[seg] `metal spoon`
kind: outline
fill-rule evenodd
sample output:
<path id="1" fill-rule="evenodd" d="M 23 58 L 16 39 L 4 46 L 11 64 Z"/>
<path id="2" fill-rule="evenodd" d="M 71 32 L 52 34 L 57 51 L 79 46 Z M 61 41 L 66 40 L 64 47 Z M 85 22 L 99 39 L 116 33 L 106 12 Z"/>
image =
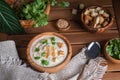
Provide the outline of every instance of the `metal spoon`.
<path id="1" fill-rule="evenodd" d="M 86 64 L 88 64 L 89 60 L 92 59 L 96 58 L 99 54 L 101 49 L 100 44 L 97 42 L 91 42 L 88 46 L 86 50 L 85 49 L 85 54 L 88 58 L 88 59 L 84 67 L 85 69 Z M 81 79 L 83 76 L 83 71 L 85 70 L 83 69 L 77 80 L 83 80 Z"/>

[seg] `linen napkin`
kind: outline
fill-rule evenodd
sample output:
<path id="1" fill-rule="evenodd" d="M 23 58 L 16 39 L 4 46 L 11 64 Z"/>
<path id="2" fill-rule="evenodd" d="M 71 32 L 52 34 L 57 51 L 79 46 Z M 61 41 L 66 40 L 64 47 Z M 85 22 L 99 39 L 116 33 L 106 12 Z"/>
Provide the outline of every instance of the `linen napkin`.
<path id="1" fill-rule="evenodd" d="M 8 40 L 10 41 L 6 41 L 0 42 L 0 80 L 77 80 L 78 77 L 84 67 L 85 62 L 86 64 L 87 59 L 84 53 L 84 52 L 86 48 L 83 48 L 76 56 L 72 58 L 68 65 L 62 70 L 56 73 L 52 74 L 46 73 L 47 72 L 43 73 L 42 73 L 35 71 L 34 70 L 30 68 L 25 66 L 25 64 L 22 65 L 20 60 L 15 46 L 15 43 L 16 42 Z M 98 79 L 94 78 L 94 75 L 99 76 L 99 79 L 100 80 L 103 76 L 107 68 L 107 65 L 103 66 L 101 66 L 97 63 L 102 60 L 105 61 L 104 59 L 100 57 L 100 59 L 98 56 L 98 58 L 91 60 L 87 67 L 85 67 L 84 72 L 84 76 L 82 80 L 87 80 L 86 77 L 90 80 L 93 78 L 93 80 L 98 80 Z M 90 77 L 87 76 L 89 75 L 85 75 L 91 72 L 88 67 L 90 67 L 94 64 L 92 63 L 97 64 L 93 66 L 96 67 L 91 71 L 94 71 L 93 75 Z M 102 71 L 99 71 L 99 73 L 96 73 L 97 69 Z"/>

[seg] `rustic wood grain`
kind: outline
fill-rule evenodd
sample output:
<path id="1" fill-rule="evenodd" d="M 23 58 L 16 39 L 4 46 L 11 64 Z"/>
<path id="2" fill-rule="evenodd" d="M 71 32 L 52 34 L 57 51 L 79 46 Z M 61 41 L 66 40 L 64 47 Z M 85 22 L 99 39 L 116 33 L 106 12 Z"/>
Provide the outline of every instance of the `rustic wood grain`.
<path id="1" fill-rule="evenodd" d="M 109 40 L 109 39 L 119 37 L 118 32 L 119 31 L 108 31 L 110 32 L 99 33 L 95 33 L 85 32 L 81 32 L 67 33 L 61 33 L 63 32 L 59 33 L 63 35 L 66 37 L 67 37 L 71 44 L 87 44 L 93 41 L 100 41 L 98 42 L 102 41 Z M 20 47 L 26 47 L 30 40 L 38 34 L 27 34 L 25 35 L 14 35 L 8 36 L 9 41 L 10 40 L 14 40 L 15 41 L 17 46 Z"/>
<path id="2" fill-rule="evenodd" d="M 79 4 L 83 3 L 84 4 L 87 6 L 95 5 L 106 6 L 112 6 L 112 1 L 110 0 L 98 0 L 100 1 L 96 0 L 91 0 L 93 1 L 89 0 L 65 0 L 68 1 L 71 3 L 70 7 L 75 8 L 77 8 Z M 58 0 L 60 1 L 62 0 Z"/>
<path id="3" fill-rule="evenodd" d="M 64 18 L 68 20 L 75 20 L 76 17 L 77 16 L 72 14 L 72 10 L 73 8 L 65 8 L 67 9 L 61 8 L 52 8 L 50 14 L 50 21 L 59 19 L 60 18 Z M 111 7 L 103 7 L 105 8 L 114 16 L 113 8 Z M 77 15 L 78 14 L 82 13 L 81 12 L 80 10 L 76 8 L 75 9 L 79 10 L 78 11 Z"/>
<path id="4" fill-rule="evenodd" d="M 116 18 L 115 16 L 118 27 L 119 33 L 120 31 L 120 1 L 118 0 L 112 0 L 114 9 L 115 14 Z M 120 36 L 120 33 L 119 34 Z"/>
<path id="5" fill-rule="evenodd" d="M 44 27 L 34 28 L 25 28 L 25 31 L 28 33 L 32 34 L 44 32 L 49 32 L 47 31 L 52 32 L 60 32 L 57 28 L 55 24 L 56 24 L 56 21 L 52 21 L 51 23 L 50 21 L 48 25 Z M 82 25 L 81 24 L 74 21 L 69 21 L 70 25 L 70 29 L 66 31 L 63 32 L 81 32 L 86 31 Z M 114 23 L 112 27 L 108 29 L 111 30 L 117 30 L 117 26 L 115 20 Z"/>
<path id="6" fill-rule="evenodd" d="M 7 39 L 8 35 L 4 33 L 0 33 L 0 41 L 8 40 Z"/>
<path id="7" fill-rule="evenodd" d="M 34 28 L 36 29 L 30 28 L 24 30 L 28 33 L 24 35 L 9 35 L 1 33 L 0 34 L 0 41 L 9 40 L 14 40 L 16 42 L 18 53 L 20 57 L 23 61 L 27 62 L 26 59 L 26 49 L 29 42 L 32 38 L 38 34 L 42 33 L 43 32 L 57 32 L 63 35 L 68 38 L 70 42 L 72 45 L 73 52 L 73 56 L 75 56 L 80 50 L 91 42 L 93 41 L 97 41 L 101 43 L 103 50 L 103 47 L 106 41 L 112 38 L 119 37 L 120 33 L 120 1 L 118 0 L 84 0 L 66 0 L 69 1 L 71 4 L 69 8 L 65 8 L 53 7 L 51 8 L 50 19 L 49 23 L 46 27 Z M 78 22 L 79 16 L 77 20 L 76 17 L 76 15 L 72 15 L 71 11 L 72 11 L 73 8 L 78 8 L 78 7 L 80 3 L 86 4 L 84 5 L 87 7 L 93 5 L 98 5 L 103 6 L 103 7 L 108 9 L 112 14 L 115 18 L 114 24 L 113 25 L 110 29 L 105 32 L 100 34 L 98 33 L 91 33 L 85 30 L 82 25 Z M 115 64 L 107 60 L 108 62 L 108 69 L 106 74 L 104 75 L 103 80 L 120 80 L 120 64 Z M 70 23 L 71 25 L 70 29 L 64 32 L 58 31 L 55 24 L 57 19 L 60 19 L 58 18 L 63 18 L 67 19 Z M 104 57 L 102 51 L 102 56 Z M 118 31 L 119 29 L 119 33 Z"/>
<path id="8" fill-rule="evenodd" d="M 120 72 L 113 72 L 109 73 L 106 73 L 103 78 L 103 80 L 120 80 Z"/>

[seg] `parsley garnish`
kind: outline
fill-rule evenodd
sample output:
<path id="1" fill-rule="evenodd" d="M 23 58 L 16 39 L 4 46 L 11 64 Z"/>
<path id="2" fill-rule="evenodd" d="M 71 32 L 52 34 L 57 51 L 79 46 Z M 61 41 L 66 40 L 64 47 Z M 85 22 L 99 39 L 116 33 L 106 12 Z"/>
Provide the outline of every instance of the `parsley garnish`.
<path id="1" fill-rule="evenodd" d="M 35 52 L 39 52 L 40 50 L 40 48 L 35 48 Z"/>

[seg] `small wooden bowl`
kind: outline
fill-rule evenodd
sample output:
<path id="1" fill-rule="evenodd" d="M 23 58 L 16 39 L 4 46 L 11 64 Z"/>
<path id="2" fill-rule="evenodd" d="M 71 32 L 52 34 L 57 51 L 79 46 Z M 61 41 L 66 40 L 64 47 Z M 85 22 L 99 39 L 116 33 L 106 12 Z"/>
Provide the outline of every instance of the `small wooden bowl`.
<path id="1" fill-rule="evenodd" d="M 72 54 L 72 48 L 70 43 L 67 39 L 67 38 L 57 33 L 53 32 L 46 32 L 41 34 L 40 34 L 34 37 L 29 43 L 27 49 L 27 59 L 31 66 L 35 69 L 39 71 L 52 73 L 57 72 L 59 71 L 67 65 L 71 58 Z M 34 41 L 35 41 L 41 37 L 43 36 L 47 36 L 47 35 L 51 36 L 49 35 L 54 36 L 56 36 L 64 40 L 65 41 L 68 48 L 68 53 L 66 59 L 60 64 L 56 66 L 52 67 L 43 67 L 35 63 L 32 59 L 30 55 L 30 49 Z"/>
<path id="2" fill-rule="evenodd" d="M 32 28 L 34 24 L 34 20 L 19 20 L 21 25 L 22 25 L 23 28 Z M 47 6 L 45 10 L 45 14 L 49 16 L 51 7 L 50 3 L 47 3 Z"/>
<path id="3" fill-rule="evenodd" d="M 69 29 L 70 27 L 70 23 L 65 19 L 59 19 L 58 21 L 57 19 L 56 25 L 59 31 L 65 31 Z M 58 24 L 60 23 L 64 24 L 62 23 L 64 22 L 68 24 L 67 26 L 64 26 L 64 28 L 60 28 L 62 27 Z M 60 21 L 64 21 L 62 22 Z"/>
<path id="4" fill-rule="evenodd" d="M 80 18 L 82 23 L 85 28 L 86 29 L 91 32 L 94 32 L 101 33 L 108 29 L 108 28 L 112 27 L 114 20 L 114 19 L 111 13 L 107 10 L 102 7 L 98 6 L 91 6 L 89 7 L 84 10 L 83 11 L 81 14 Z M 85 24 L 84 17 L 84 12 L 88 9 L 92 9 L 97 7 L 100 7 L 101 8 L 110 15 L 110 19 L 109 24 L 103 27 L 96 29 L 98 28 L 89 28 L 93 26 L 87 26 L 89 25 Z"/>
<path id="5" fill-rule="evenodd" d="M 118 38 L 113 38 L 115 39 L 111 39 L 108 41 L 107 41 L 104 47 L 104 54 L 107 59 L 114 63 L 119 64 L 120 64 L 120 60 L 114 58 L 110 56 L 106 50 L 106 48 L 110 41 L 111 40 L 117 39 Z"/>

